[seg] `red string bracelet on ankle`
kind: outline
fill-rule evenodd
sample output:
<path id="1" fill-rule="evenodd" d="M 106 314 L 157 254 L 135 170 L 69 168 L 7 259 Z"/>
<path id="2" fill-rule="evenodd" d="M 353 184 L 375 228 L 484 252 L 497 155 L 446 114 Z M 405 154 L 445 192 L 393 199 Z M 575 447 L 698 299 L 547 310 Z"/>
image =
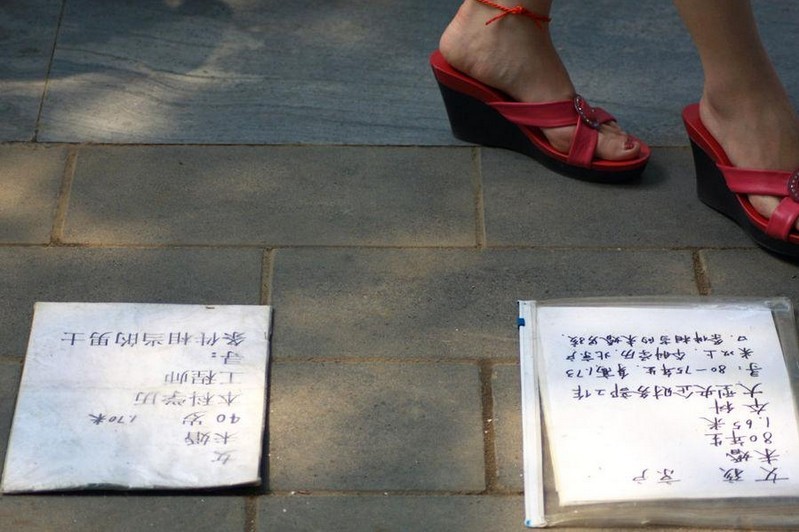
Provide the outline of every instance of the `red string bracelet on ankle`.
<path id="1" fill-rule="evenodd" d="M 543 29 L 543 24 L 550 22 L 550 18 L 531 11 L 520 5 L 511 8 L 495 3 L 490 0 L 476 0 L 479 2 L 502 11 L 504 12 L 492 18 L 486 22 L 486 26 L 508 15 L 519 15 L 527 17 L 533 20 L 539 28 Z"/>

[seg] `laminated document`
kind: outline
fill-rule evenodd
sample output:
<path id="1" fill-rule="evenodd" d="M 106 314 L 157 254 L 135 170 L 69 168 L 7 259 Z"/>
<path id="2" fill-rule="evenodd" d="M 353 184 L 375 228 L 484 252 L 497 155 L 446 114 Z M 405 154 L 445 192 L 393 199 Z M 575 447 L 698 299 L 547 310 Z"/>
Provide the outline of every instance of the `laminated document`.
<path id="1" fill-rule="evenodd" d="M 791 305 L 786 299 L 763 301 L 604 301 L 520 302 L 520 326 L 526 505 L 529 526 L 545 526 L 548 514 L 583 505 L 651 501 L 706 501 L 726 499 L 783 500 L 799 496 L 799 431 L 791 372 L 796 370 L 796 336 Z M 549 449 L 557 506 L 545 502 L 542 453 L 544 444 Z M 547 441 L 542 440 L 542 412 Z"/>
<path id="2" fill-rule="evenodd" d="M 37 303 L 3 471 L 2 491 L 6 493 L 82 489 L 172 489 L 218 487 L 259 483 L 265 414 L 265 396 L 271 320 L 269 307 L 107 303 Z"/>

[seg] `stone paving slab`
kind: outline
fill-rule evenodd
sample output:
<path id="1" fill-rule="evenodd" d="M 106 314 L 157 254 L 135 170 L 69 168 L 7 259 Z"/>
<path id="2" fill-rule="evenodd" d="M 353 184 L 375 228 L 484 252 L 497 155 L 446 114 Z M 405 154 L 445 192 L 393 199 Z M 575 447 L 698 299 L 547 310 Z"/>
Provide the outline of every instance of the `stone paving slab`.
<path id="1" fill-rule="evenodd" d="M 267 497 L 259 500 L 258 531 L 278 530 L 283 531 L 355 532 L 368 531 L 395 532 L 415 530 L 424 531 L 457 531 L 470 532 L 531 530 L 523 526 L 524 514 L 522 496 L 407 496 L 351 495 L 309 496 L 299 495 Z M 619 526 L 580 528 L 560 524 L 556 529 L 561 532 L 585 531 L 608 532 L 621 530 Z M 645 529 L 654 532 L 681 532 L 689 529 L 673 527 L 657 527 L 649 526 Z"/>
<path id="2" fill-rule="evenodd" d="M 237 143 L 403 144 L 420 145 L 459 144 L 449 133 L 446 116 L 427 62 L 440 34 L 456 10 L 457 4 L 415 1 L 382 5 L 361 1 L 333 5 L 319 1 L 268 7 L 243 1 L 193 3 L 149 1 L 123 5 L 77 0 L 67 1 L 41 119 L 39 139 L 52 142 Z M 576 0 L 562 0 L 553 7 L 552 35 L 579 91 L 595 104 L 607 107 L 628 129 L 655 146 L 685 145 L 679 114 L 683 106 L 696 100 L 701 92 L 701 70 L 694 49 L 671 4 L 654 0 L 627 4 L 609 0 L 587 4 Z M 788 88 L 795 96 L 799 61 L 792 52 L 792 31 L 799 19 L 799 9 L 787 0 L 755 3 L 765 41 Z M 46 56 L 35 46 L 37 61 L 32 68 L 19 53 L 10 53 L 11 72 L 32 70 L 35 83 L 11 84 L 24 103 L 12 105 L 10 112 L 23 107 L 28 117 L 8 133 L 10 139 L 29 138 L 42 90 Z M 36 20 L 35 27 L 52 41 L 58 19 L 49 15 Z M 16 32 L 27 31 L 21 22 L 33 17 L 0 12 Z"/>
<path id="3" fill-rule="evenodd" d="M 0 243 L 15 243 L 44 244 L 50 241 L 57 201 L 66 159 L 66 149 L 62 147 L 53 147 L 30 145 L 0 145 L 0 225 Z"/>
<path id="4" fill-rule="evenodd" d="M 290 245 L 474 246 L 476 241 L 472 158 L 470 149 L 368 148 L 338 147 L 169 147 L 82 147 L 78 156 L 64 235 L 65 242 L 131 244 Z"/>
<path id="5" fill-rule="evenodd" d="M 304 490 L 362 491 L 414 491 L 481 492 L 485 486 L 481 399 L 478 367 L 468 364 L 424 364 L 404 365 L 385 363 L 283 363 L 276 360 L 271 371 L 269 415 L 269 490 L 281 492 Z"/>
<path id="6" fill-rule="evenodd" d="M 260 304 L 262 253 L 256 250 L 204 249 L 123 249 L 37 248 L 0 247 L 0 291 L 3 303 L 0 313 L 0 335 L 4 340 L 0 356 L 24 356 L 35 301 L 125 302 L 233 304 Z"/>
<path id="7" fill-rule="evenodd" d="M 62 0 L 26 0 L 22 2 L 5 1 L 0 4 L 0 96 L 0 141 L 28 141 L 35 137 L 39 112 L 45 89 L 45 82 L 55 40 L 62 4 Z"/>
<path id="8" fill-rule="evenodd" d="M 517 496 L 495 496 L 489 497 L 467 496 L 410 496 L 354 495 L 308 496 L 293 496 L 269 497 L 259 499 L 258 531 L 270 531 L 369 532 L 373 531 L 394 532 L 417 530 L 422 531 L 525 531 L 522 498 Z"/>
<path id="9" fill-rule="evenodd" d="M 723 216 L 703 205 L 696 196 L 693 164 L 689 149 L 656 149 L 640 182 L 620 185 L 606 185 L 577 181 L 552 173 L 528 158 L 506 150 L 481 149 L 487 241 L 489 245 L 516 246 L 601 247 L 611 246 L 661 249 L 666 248 L 722 246 L 749 247 L 754 246 L 738 227 Z"/>
<path id="10" fill-rule="evenodd" d="M 703 250 L 701 256 L 707 270 L 711 294 L 722 296 L 763 297 L 761 298 L 782 296 L 791 298 L 795 307 L 799 302 L 799 269 L 796 265 L 769 254 L 758 248 L 751 250 Z"/>
<path id="11" fill-rule="evenodd" d="M 493 402 L 493 416 L 492 420 L 495 439 L 495 447 L 497 474 L 496 480 L 499 488 L 503 490 L 523 492 L 524 487 L 523 482 L 522 424 L 521 405 L 521 379 L 518 365 L 498 365 L 493 368 L 492 382 Z"/>
<path id="12" fill-rule="evenodd" d="M 0 526 L 5 530 L 19 532 L 63 531 L 104 532 L 175 531 L 211 532 L 228 531 L 245 531 L 245 501 L 240 497 L 198 496 L 154 496 L 114 495 L 108 496 L 80 495 L 20 496 L 0 496 Z"/>
<path id="13" fill-rule="evenodd" d="M 19 384 L 21 376 L 21 366 L 15 361 L 7 362 L 2 360 L 0 363 L 0 456 L 4 457 L 7 448 Z M 4 467 L 4 459 L 0 461 L 0 476 Z"/>
<path id="14" fill-rule="evenodd" d="M 376 3 L 363 0 L 333 4 L 317 0 L 300 3 L 268 4 L 248 1 L 166 2 L 153 0 L 123 4 L 69 0 L 61 30 L 42 118 L 40 139 L 50 141 L 173 143 L 260 143 L 410 144 L 451 142 L 444 114 L 427 61 L 455 7 L 420 2 Z"/>
<path id="15" fill-rule="evenodd" d="M 273 346 L 275 356 L 298 358 L 341 357 L 377 357 L 398 359 L 485 358 L 515 359 L 519 354 L 515 325 L 518 300 L 611 295 L 697 295 L 691 253 L 682 251 L 672 252 L 487 250 L 285 249 L 275 251 L 271 303 L 276 307 Z"/>
<path id="16" fill-rule="evenodd" d="M 173 3 L 149 1 L 122 6 L 76 0 L 69 0 L 61 28 L 38 138 L 46 141 L 240 143 L 458 144 L 449 133 L 444 110 L 426 61 L 454 10 L 456 5 L 407 3 L 395 6 L 356 4 L 315 6 L 287 4 L 277 11 L 242 2 Z M 699 96 L 701 80 L 697 56 L 672 6 L 655 0 L 636 3 L 635 8 L 613 1 L 593 2 L 590 8 L 575 0 L 555 3 L 552 27 L 553 36 L 577 86 L 593 103 L 607 107 L 626 127 L 655 146 L 684 145 L 679 109 Z M 61 2 L 41 0 L 33 3 L 3 5 L 0 21 L 10 38 L 3 54 L 4 103 L 0 108 L 0 140 L 25 140 L 33 138 L 52 46 L 58 28 Z M 799 19 L 799 10 L 789 1 L 754 3 L 768 49 L 789 90 L 796 94 L 797 58 L 791 52 L 790 30 Z M 308 53 L 287 52 L 285 43 L 294 43 Z"/>

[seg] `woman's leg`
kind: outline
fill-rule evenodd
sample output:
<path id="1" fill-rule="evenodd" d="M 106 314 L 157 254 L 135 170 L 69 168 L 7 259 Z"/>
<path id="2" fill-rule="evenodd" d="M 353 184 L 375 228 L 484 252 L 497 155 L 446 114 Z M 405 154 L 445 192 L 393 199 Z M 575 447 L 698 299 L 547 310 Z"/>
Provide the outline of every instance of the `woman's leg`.
<path id="1" fill-rule="evenodd" d="M 502 13 L 498 9 L 474 0 L 465 0 L 454 18 L 444 32 L 440 41 L 440 50 L 445 59 L 455 68 L 488 85 L 503 91 L 518 101 L 535 103 L 569 99 L 576 93 L 571 80 L 551 41 L 548 24 L 538 24 L 530 18 L 510 14 L 487 25 L 486 22 Z M 622 160 L 637 157 L 641 147 L 614 123 L 602 125 L 597 150 L 597 157 L 608 160 Z M 561 152 L 567 152 L 573 135 L 574 127 L 544 129 L 549 142 Z M 495 0 L 509 8 L 518 4 L 539 15 L 549 16 L 552 0 Z"/>
<path id="2" fill-rule="evenodd" d="M 674 0 L 675 4 L 698 50 L 704 73 L 704 88 L 700 103 L 700 116 L 703 123 L 723 147 L 734 165 L 754 169 L 793 170 L 799 167 L 799 124 L 788 97 L 761 42 L 749 0 Z M 749 196 L 753 205 L 763 216 L 769 216 L 778 203 L 777 197 Z"/>

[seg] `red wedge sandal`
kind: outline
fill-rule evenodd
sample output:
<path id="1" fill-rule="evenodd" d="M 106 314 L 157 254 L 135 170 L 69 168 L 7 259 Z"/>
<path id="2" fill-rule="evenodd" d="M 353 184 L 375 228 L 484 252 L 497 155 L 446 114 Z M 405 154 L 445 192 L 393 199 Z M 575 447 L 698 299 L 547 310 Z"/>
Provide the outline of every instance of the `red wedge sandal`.
<path id="1" fill-rule="evenodd" d="M 524 103 L 515 101 L 507 95 L 472 78 L 449 65 L 440 52 L 436 51 L 430 56 L 430 62 L 443 97 L 454 137 L 470 143 L 513 150 L 528 155 L 556 172 L 579 179 L 596 182 L 615 183 L 631 180 L 641 176 L 650 156 L 650 149 L 642 141 L 639 156 L 633 159 L 621 161 L 609 161 L 596 158 L 595 151 L 598 139 L 598 131 L 602 124 L 613 121 L 614 117 L 602 109 L 590 106 L 586 100 L 577 94 L 570 100 L 541 103 Z M 576 126 L 569 152 L 563 153 L 553 148 L 540 128 Z M 510 8 L 485 0 L 476 0 L 504 11 L 496 17 L 489 20 L 488 24 L 508 15 L 527 16 L 540 26 L 550 20 L 520 6 Z"/>
<path id="2" fill-rule="evenodd" d="M 684 109 L 682 117 L 690 140 L 695 164 L 698 196 L 702 202 L 732 219 L 758 244 L 766 249 L 794 260 L 799 259 L 799 235 L 794 228 L 799 212 L 799 170 L 792 172 L 738 168 L 732 165 L 726 153 L 710 132 L 705 127 L 700 118 L 698 104 L 692 104 Z M 770 217 L 766 218 L 756 211 L 748 199 L 749 194 L 775 196 L 783 199 Z"/>

